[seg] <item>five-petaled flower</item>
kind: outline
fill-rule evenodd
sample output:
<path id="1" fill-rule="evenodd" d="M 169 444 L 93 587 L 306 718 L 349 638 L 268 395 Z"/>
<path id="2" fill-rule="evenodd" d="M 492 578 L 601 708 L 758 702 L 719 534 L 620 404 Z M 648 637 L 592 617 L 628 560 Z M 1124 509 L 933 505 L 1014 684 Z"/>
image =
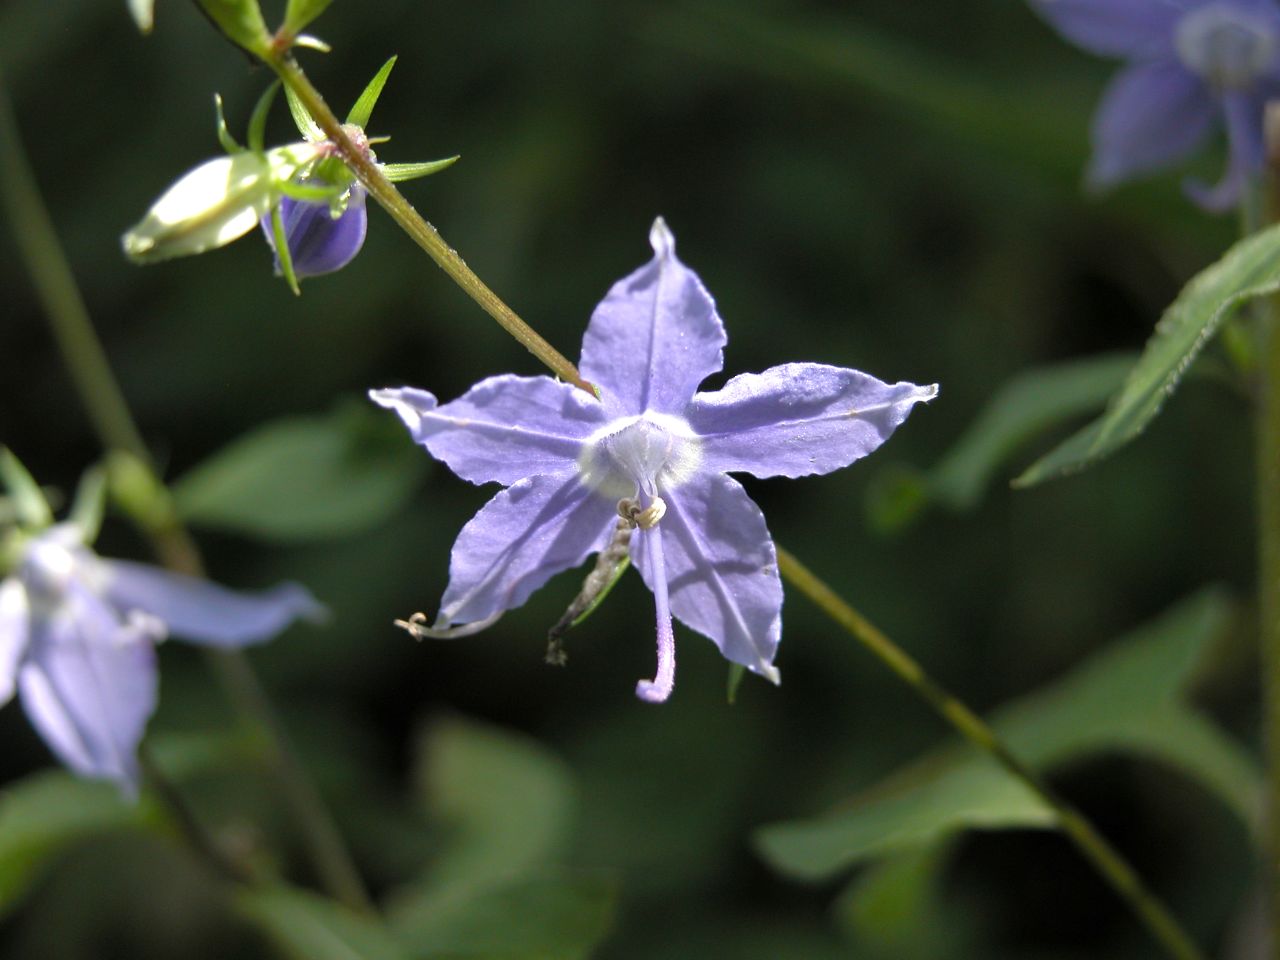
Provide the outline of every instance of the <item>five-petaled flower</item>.
<path id="1" fill-rule="evenodd" d="M 843 468 L 878 447 L 906 417 L 914 404 L 936 396 L 937 387 L 886 383 L 854 370 L 810 363 L 791 363 L 732 378 L 719 392 L 697 393 L 701 381 L 722 368 L 725 331 L 711 298 L 696 275 L 676 258 L 673 236 L 660 218 L 650 231 L 654 260 L 614 285 L 593 315 L 585 335 L 580 368 L 600 397 L 548 377 L 497 376 L 482 381 L 460 398 L 441 407 L 431 393 L 409 387 L 371 391 L 372 400 L 395 411 L 432 455 L 473 483 L 497 482 L 506 486 L 462 530 L 452 550 L 450 577 L 436 626 L 479 623 L 520 605 L 548 579 L 609 545 L 620 515 L 633 524 L 630 552 L 657 605 L 658 668 L 654 681 L 640 680 L 637 696 L 661 703 L 673 689 L 675 662 L 671 615 L 713 640 L 725 657 L 777 683 L 773 662 L 780 635 L 782 591 L 774 546 L 761 511 L 729 473 L 797 477 Z"/>
<path id="2" fill-rule="evenodd" d="M 1093 156 L 1087 178 L 1102 188 L 1174 162 L 1196 148 L 1219 122 L 1225 126 L 1230 151 L 1226 172 L 1215 187 L 1191 180 L 1185 187 L 1191 198 L 1208 210 L 1223 211 L 1239 203 L 1242 192 L 1264 167 L 1263 116 L 1266 101 L 1280 94 L 1280 8 L 1274 0 L 1031 0 L 1032 4 L 1065 38 L 1092 52 L 1129 61 L 1109 86 L 1093 121 Z"/>
<path id="3" fill-rule="evenodd" d="M 317 619 L 325 611 L 303 587 L 287 583 L 259 595 L 238 593 L 203 580 L 169 572 L 144 564 L 100 558 L 84 545 L 82 531 L 73 523 L 63 523 L 42 531 L 24 544 L 16 571 L 0 583 L 0 706 L 18 692 L 30 721 L 60 760 L 78 775 L 114 780 L 132 794 L 138 781 L 137 749 L 156 704 L 158 681 L 154 644 L 170 633 L 214 647 L 234 647 L 268 639 L 299 617 Z"/>

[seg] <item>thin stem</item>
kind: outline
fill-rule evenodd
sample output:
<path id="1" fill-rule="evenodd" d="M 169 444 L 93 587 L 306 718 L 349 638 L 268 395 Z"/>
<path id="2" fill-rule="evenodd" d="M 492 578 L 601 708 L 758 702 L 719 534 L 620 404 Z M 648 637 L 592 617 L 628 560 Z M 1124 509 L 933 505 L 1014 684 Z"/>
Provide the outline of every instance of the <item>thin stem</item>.
<path id="1" fill-rule="evenodd" d="M 1016 757 L 987 723 L 928 675 L 919 663 L 841 598 L 789 552 L 777 546 L 780 574 L 920 695 L 949 724 L 970 743 L 995 759 L 1010 774 L 1030 789 L 1055 812 L 1060 828 L 1173 958 L 1180 960 L 1205 960 L 1203 954 L 1166 907 L 1145 885 L 1129 863 L 1117 852 L 1082 813 L 1056 793 L 1038 774 Z"/>
<path id="2" fill-rule="evenodd" d="M 149 454 L 109 365 L 25 155 L 3 80 L 0 74 L 0 200 L 16 244 L 31 275 L 61 353 L 103 448 L 127 451 L 150 474 L 155 490 L 164 491 Z M 234 705 L 248 721 L 265 733 L 272 745 L 275 772 L 284 796 L 304 837 L 315 871 L 331 895 L 357 910 L 372 910 L 370 900 L 333 821 L 314 786 L 306 776 L 266 694 L 245 656 L 237 651 L 207 651 L 207 658 Z M 165 523 L 145 527 L 159 560 L 168 568 L 191 575 L 204 575 L 199 549 L 172 511 L 166 511 Z"/>
<path id="3" fill-rule="evenodd" d="M 330 140 L 336 145 L 344 161 L 374 198 L 409 236 L 436 262 L 455 283 L 511 335 L 560 378 L 594 395 L 595 391 L 591 384 L 583 379 L 574 365 L 535 331 L 486 285 L 405 198 L 368 155 L 354 145 L 337 118 L 294 59 L 289 54 L 278 54 L 266 62 L 299 99 Z"/>
<path id="4" fill-rule="evenodd" d="M 1258 598 L 1263 687 L 1263 736 L 1270 788 L 1267 792 L 1267 858 L 1265 872 L 1273 935 L 1272 956 L 1280 958 L 1280 873 L 1280 338 L 1276 318 L 1280 306 L 1268 304 L 1272 308 L 1259 314 L 1258 407 L 1256 417 L 1256 484 L 1259 562 Z"/>

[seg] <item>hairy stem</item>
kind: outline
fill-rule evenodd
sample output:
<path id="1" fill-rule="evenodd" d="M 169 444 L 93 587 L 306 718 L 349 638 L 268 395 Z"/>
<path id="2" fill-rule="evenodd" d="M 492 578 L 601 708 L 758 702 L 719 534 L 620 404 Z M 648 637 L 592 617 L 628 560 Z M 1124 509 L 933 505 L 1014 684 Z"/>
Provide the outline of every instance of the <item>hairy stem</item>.
<path id="1" fill-rule="evenodd" d="M 986 722 L 928 675 L 918 662 L 854 609 L 790 553 L 778 545 L 777 550 L 780 574 L 906 683 L 967 741 L 996 760 L 1009 774 L 1029 788 L 1055 812 L 1059 827 L 1174 959 L 1181 960 L 1205 960 L 1203 954 L 1166 907 L 1145 885 L 1132 867 L 1081 812 L 1056 793 L 1037 773 L 1016 757 Z"/>
<path id="2" fill-rule="evenodd" d="M 395 221 L 444 271 L 456 284 L 509 333 L 557 376 L 594 395 L 593 386 L 583 379 L 575 366 L 535 331 L 486 285 L 445 241 L 436 229 L 421 216 L 367 154 L 354 145 L 337 118 L 294 59 L 289 54 L 279 54 L 268 60 L 268 64 L 298 98 L 327 136 L 338 148 L 344 161 L 373 197 Z"/>
<path id="3" fill-rule="evenodd" d="M 29 272 L 67 368 L 103 448 L 126 451 L 150 473 L 156 489 L 162 489 L 148 451 L 111 370 L 23 149 L 7 91 L 0 75 L 0 201 L 15 242 Z M 331 895 L 357 910 L 371 910 L 370 900 L 333 821 L 313 784 L 306 776 L 258 678 L 240 651 L 210 651 L 205 655 L 234 705 L 245 719 L 264 732 L 272 747 L 273 769 L 280 782 L 282 794 L 304 836 L 314 868 Z M 170 569 L 192 575 L 204 575 L 199 549 L 171 510 L 165 523 L 145 529 L 161 562 Z"/>

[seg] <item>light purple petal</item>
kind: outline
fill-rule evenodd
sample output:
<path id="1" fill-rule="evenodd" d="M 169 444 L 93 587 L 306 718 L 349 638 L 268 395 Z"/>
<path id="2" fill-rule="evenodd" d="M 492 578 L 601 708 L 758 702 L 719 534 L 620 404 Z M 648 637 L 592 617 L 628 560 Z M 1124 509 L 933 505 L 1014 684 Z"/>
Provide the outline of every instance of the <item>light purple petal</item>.
<path id="1" fill-rule="evenodd" d="M 1098 55 L 1128 58 L 1151 58 L 1172 49 L 1174 27 L 1181 14 L 1204 0 L 1032 0 L 1032 7 L 1061 34 L 1072 43 Z"/>
<path id="2" fill-rule="evenodd" d="M 305 588 L 293 583 L 285 583 L 265 592 L 253 594 L 234 591 L 205 580 L 174 573 L 153 566 L 127 561 L 98 559 L 93 575 L 105 598 L 125 617 L 138 610 L 163 622 L 174 636 L 206 645 L 234 647 L 269 639 L 299 618 L 318 620 L 325 618 L 325 610 Z"/>
<path id="3" fill-rule="evenodd" d="M 29 607 L 25 587 L 15 575 L 0 582 L 0 707 L 8 702 L 14 693 L 18 669 L 28 645 L 29 631 Z"/>
<path id="4" fill-rule="evenodd" d="M 465 525 L 452 549 L 449 584 L 442 600 L 437 626 L 474 622 L 523 604 L 531 594 L 555 574 L 581 564 L 589 554 L 603 548 L 616 523 L 616 503 L 594 493 L 580 483 L 575 473 L 527 477 L 497 494 Z"/>
<path id="5" fill-rule="evenodd" d="M 280 206 L 282 223 L 291 254 L 294 271 L 297 277 L 315 276 L 337 271 L 348 264 L 362 248 L 367 230 L 366 191 L 359 183 L 353 185 L 346 208 L 337 219 L 331 217 L 329 203 L 298 200 L 283 196 Z M 268 244 L 275 252 L 275 241 L 270 214 L 261 220 Z M 278 276 L 281 272 L 279 259 L 275 256 L 275 269 Z"/>
<path id="6" fill-rule="evenodd" d="M 1184 191 L 1202 208 L 1214 212 L 1226 212 L 1237 205 L 1243 192 L 1253 178 L 1257 177 L 1265 164 L 1265 150 L 1263 132 L 1265 96 L 1234 91 L 1221 98 L 1228 141 L 1228 156 L 1227 167 L 1220 181 L 1211 187 L 1195 180 L 1184 182 Z"/>
<path id="7" fill-rule="evenodd" d="M 674 237 L 660 217 L 654 224 L 649 237 L 656 255 L 651 262 L 615 284 L 593 313 L 584 340 L 580 367 L 583 376 L 599 388 L 611 418 L 649 411 L 680 415 L 703 379 L 721 369 L 726 335 L 713 301 L 696 274 L 676 258 Z"/>
<path id="8" fill-rule="evenodd" d="M 780 639 L 782 592 L 775 551 L 761 511 L 737 482 L 724 475 L 703 476 L 662 494 L 667 510 L 660 523 L 671 612 L 684 624 L 713 640 L 727 659 L 740 664 L 777 683 L 778 674 L 772 663 Z M 650 589 L 654 589 L 649 538 L 638 529 L 631 540 L 635 562 Z"/>
<path id="9" fill-rule="evenodd" d="M 61 761 L 74 772 L 84 776 L 114 780 L 131 793 L 137 790 L 137 748 L 156 703 L 158 680 L 152 638 L 160 625 L 146 619 L 123 622 L 93 594 L 77 586 L 69 590 L 64 603 L 49 615 L 34 621 L 29 653 L 19 673 L 18 683 L 23 707 L 34 727 Z"/>
<path id="10" fill-rule="evenodd" d="M 1092 133 L 1093 154 L 1087 178 L 1093 186 L 1107 187 L 1134 176 L 1169 164 L 1183 157 L 1201 143 L 1211 129 L 1216 112 L 1215 104 L 1204 82 L 1175 61 L 1163 60 L 1125 68 L 1112 80 L 1094 117 Z"/>
<path id="11" fill-rule="evenodd" d="M 700 439 L 701 469 L 720 472 L 744 471 L 760 477 L 822 474 L 846 466 L 874 450 L 902 423 L 915 403 L 930 400 L 937 394 L 937 385 L 921 386 L 904 382 L 889 384 L 855 370 L 811 363 L 788 363 L 768 369 L 764 373 L 735 376 L 718 392 L 697 394 L 687 411 L 687 421 Z"/>
<path id="12" fill-rule="evenodd" d="M 440 407 L 432 393 L 412 388 L 376 390 L 368 394 L 375 403 L 397 412 L 416 440 L 461 477 L 474 483 L 497 482 L 508 485 L 532 475 L 564 471 L 575 463 L 588 436 L 606 421 L 601 403 L 580 389 L 544 376 L 526 377 L 503 375 L 482 380 L 460 398 Z"/>

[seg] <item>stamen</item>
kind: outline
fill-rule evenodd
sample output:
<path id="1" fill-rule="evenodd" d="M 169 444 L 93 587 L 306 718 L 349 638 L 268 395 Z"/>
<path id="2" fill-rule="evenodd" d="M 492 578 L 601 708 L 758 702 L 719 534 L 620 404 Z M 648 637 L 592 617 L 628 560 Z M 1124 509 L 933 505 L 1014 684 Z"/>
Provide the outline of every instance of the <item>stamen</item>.
<path id="1" fill-rule="evenodd" d="M 649 703 L 663 703 L 670 695 L 674 686 L 675 664 L 675 645 L 670 610 L 661 529 L 651 529 L 647 541 L 650 570 L 650 579 L 655 598 L 657 626 L 657 669 L 654 681 L 642 680 L 637 683 L 636 694 L 642 700 Z"/>
<path id="2" fill-rule="evenodd" d="M 450 640 L 470 636 L 480 632 L 497 622 L 506 611 L 500 610 L 488 617 L 475 622 L 451 627 L 438 625 L 433 627 L 426 626 L 427 618 L 423 612 L 416 612 L 410 616 L 408 620 L 395 620 L 394 625 L 406 630 L 415 640 L 432 639 Z"/>
<path id="3" fill-rule="evenodd" d="M 624 498 L 619 501 L 617 508 L 619 516 L 628 522 L 632 528 L 637 527 L 644 530 L 648 530 L 656 526 L 665 514 L 667 509 L 665 502 L 662 498 L 654 496 L 647 508 L 641 509 L 637 501 L 630 498 Z"/>

